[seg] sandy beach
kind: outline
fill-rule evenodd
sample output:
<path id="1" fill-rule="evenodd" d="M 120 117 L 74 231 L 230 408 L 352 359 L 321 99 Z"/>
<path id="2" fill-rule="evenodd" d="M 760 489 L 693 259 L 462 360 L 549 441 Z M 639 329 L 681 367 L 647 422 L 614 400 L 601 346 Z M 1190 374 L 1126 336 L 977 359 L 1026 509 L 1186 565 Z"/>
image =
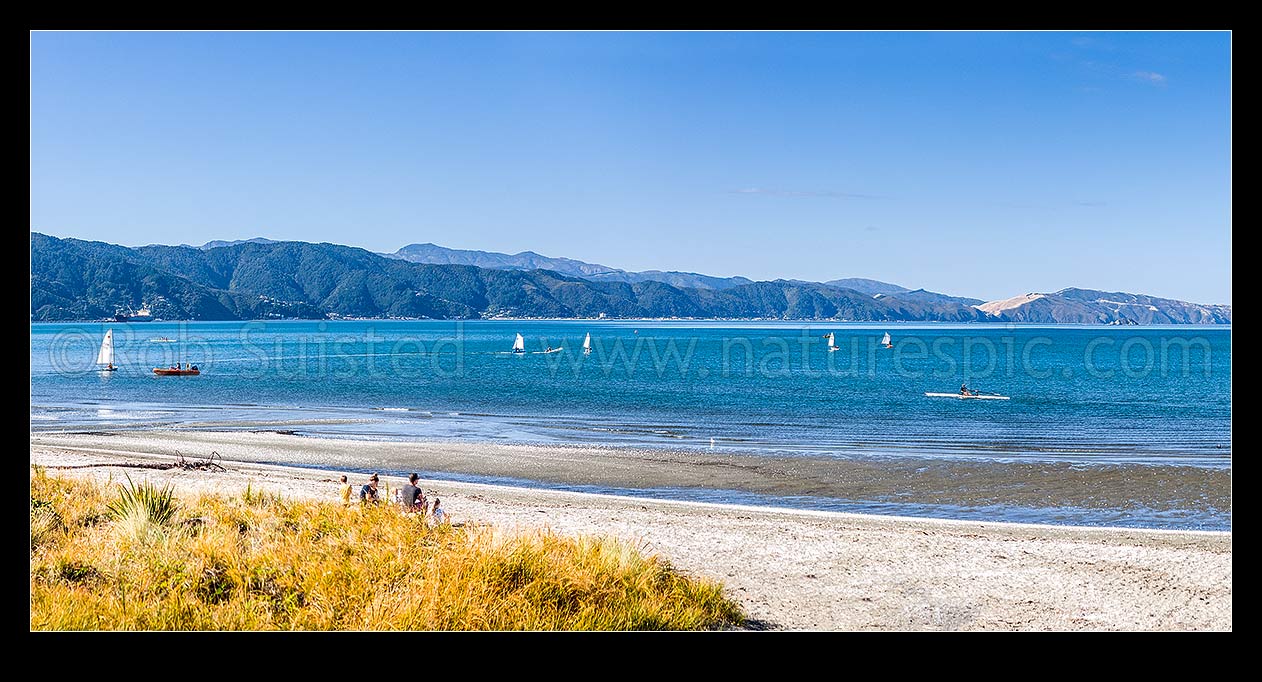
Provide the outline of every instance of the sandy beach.
<path id="1" fill-rule="evenodd" d="M 720 580 L 759 629 L 818 630 L 1232 630 L 1231 533 L 1047 526 L 920 519 L 669 501 L 437 480 L 424 481 L 427 495 L 438 495 L 456 523 L 484 523 L 503 528 L 549 527 L 564 534 L 606 534 L 634 540 L 688 573 Z M 381 443 L 310 438 L 276 433 L 143 431 L 110 433 L 31 435 L 31 464 L 52 467 L 66 476 L 146 479 L 174 484 L 179 495 L 237 492 L 249 485 L 296 498 L 335 500 L 337 470 L 306 468 L 340 462 L 357 486 L 365 476 L 351 472 L 381 468 L 384 449 L 421 471 L 447 471 L 564 482 L 633 482 L 636 486 L 677 485 L 682 476 L 708 475 L 707 484 L 720 488 L 725 480 L 755 476 L 774 482 L 777 471 L 758 472 L 720 458 L 699 462 L 668 454 L 654 454 L 651 468 L 634 454 L 598 449 L 494 445 Z M 172 461 L 178 453 L 195 460 L 213 450 L 219 453 L 228 472 L 154 470 L 121 465 Z M 403 484 L 403 478 L 382 476 L 392 488 Z"/>

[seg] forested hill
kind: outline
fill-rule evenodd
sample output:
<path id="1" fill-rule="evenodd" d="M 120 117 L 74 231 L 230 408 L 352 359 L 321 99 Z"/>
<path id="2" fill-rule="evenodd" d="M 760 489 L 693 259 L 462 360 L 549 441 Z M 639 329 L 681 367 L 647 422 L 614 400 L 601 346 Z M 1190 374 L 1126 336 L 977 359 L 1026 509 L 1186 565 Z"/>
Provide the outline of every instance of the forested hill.
<path id="1" fill-rule="evenodd" d="M 785 280 L 746 283 L 720 289 L 677 286 L 652 280 L 634 282 L 592 281 L 548 270 L 492 269 L 467 265 L 418 263 L 383 256 L 363 249 L 325 243 L 246 241 L 210 247 L 168 246 L 127 247 L 31 233 L 31 312 L 33 321 L 101 319 L 147 306 L 156 318 L 168 320 L 220 320 L 286 318 L 371 317 L 457 319 L 509 317 L 593 317 L 819 319 L 867 321 L 1003 321 L 1008 308 L 993 314 L 959 299 L 917 291 L 875 295 L 835 285 Z M 1075 322 L 1083 319 L 1085 300 L 1074 307 Z M 1164 299 L 1144 299 L 1144 305 Z"/>
<path id="2" fill-rule="evenodd" d="M 159 319 L 201 319 L 322 318 L 327 316 L 459 319 L 489 317 L 678 317 L 829 319 L 866 320 L 985 320 L 991 316 L 967 305 L 874 297 L 857 291 L 820 284 L 782 281 L 750 283 L 721 290 L 677 287 L 663 282 L 596 282 L 545 270 L 512 270 L 414 263 L 347 246 L 298 242 L 245 242 L 216 247 L 152 246 L 132 248 L 31 233 L 31 305 L 33 321 L 100 319 L 145 306 Z"/>

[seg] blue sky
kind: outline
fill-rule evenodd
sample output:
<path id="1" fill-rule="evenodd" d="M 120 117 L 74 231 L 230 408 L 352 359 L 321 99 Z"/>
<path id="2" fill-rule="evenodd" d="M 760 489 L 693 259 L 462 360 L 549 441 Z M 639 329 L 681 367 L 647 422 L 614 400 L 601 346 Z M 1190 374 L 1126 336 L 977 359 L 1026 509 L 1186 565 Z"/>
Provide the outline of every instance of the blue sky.
<path id="1" fill-rule="evenodd" d="M 678 269 L 717 275 L 820 280 L 857 276 L 988 299 L 1073 286 L 1145 293 L 1206 303 L 1231 303 L 1230 33 L 67 33 L 31 33 L 31 230 L 135 246 L 254 237 L 334 242 L 387 252 L 415 242 L 506 252 L 529 250 L 630 269 Z"/>

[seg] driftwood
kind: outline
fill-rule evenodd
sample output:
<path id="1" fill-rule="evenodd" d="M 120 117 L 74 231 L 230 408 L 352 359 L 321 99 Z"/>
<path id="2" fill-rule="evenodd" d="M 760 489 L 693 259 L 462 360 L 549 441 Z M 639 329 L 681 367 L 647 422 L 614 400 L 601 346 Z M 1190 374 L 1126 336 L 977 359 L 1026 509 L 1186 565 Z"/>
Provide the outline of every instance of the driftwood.
<path id="1" fill-rule="evenodd" d="M 179 459 L 174 465 L 175 467 L 186 470 L 193 470 L 204 471 L 211 470 L 215 471 L 226 472 L 226 468 L 220 464 L 215 460 L 223 460 L 217 451 L 213 451 L 208 457 L 195 461 L 186 460 L 182 454 L 177 452 Z"/>
<path id="2" fill-rule="evenodd" d="M 51 465 L 44 468 L 53 469 L 76 469 L 101 467 L 138 468 L 143 469 L 164 470 L 177 469 L 192 471 L 210 471 L 227 472 L 226 468 L 220 464 L 216 460 L 222 461 L 222 456 L 215 450 L 209 456 L 198 460 L 189 460 L 177 451 L 179 458 L 175 463 L 103 463 L 80 465 Z"/>

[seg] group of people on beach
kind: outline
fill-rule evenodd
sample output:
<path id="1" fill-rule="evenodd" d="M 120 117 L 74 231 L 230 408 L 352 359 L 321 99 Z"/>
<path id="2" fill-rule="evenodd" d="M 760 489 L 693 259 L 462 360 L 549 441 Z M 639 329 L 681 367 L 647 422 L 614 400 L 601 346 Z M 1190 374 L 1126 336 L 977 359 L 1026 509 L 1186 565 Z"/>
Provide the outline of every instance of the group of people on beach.
<path id="1" fill-rule="evenodd" d="M 424 516 L 431 516 L 436 523 L 445 523 L 449 521 L 446 511 L 442 508 L 440 499 L 435 497 L 431 503 L 427 501 L 419 484 L 419 476 L 415 472 L 408 475 L 408 483 L 394 491 L 392 502 L 406 513 L 418 513 Z M 377 474 L 373 473 L 359 490 L 359 500 L 362 505 L 379 504 L 384 500 L 378 487 L 380 480 Z M 350 506 L 352 487 L 346 475 L 341 475 L 340 494 L 344 506 Z"/>

